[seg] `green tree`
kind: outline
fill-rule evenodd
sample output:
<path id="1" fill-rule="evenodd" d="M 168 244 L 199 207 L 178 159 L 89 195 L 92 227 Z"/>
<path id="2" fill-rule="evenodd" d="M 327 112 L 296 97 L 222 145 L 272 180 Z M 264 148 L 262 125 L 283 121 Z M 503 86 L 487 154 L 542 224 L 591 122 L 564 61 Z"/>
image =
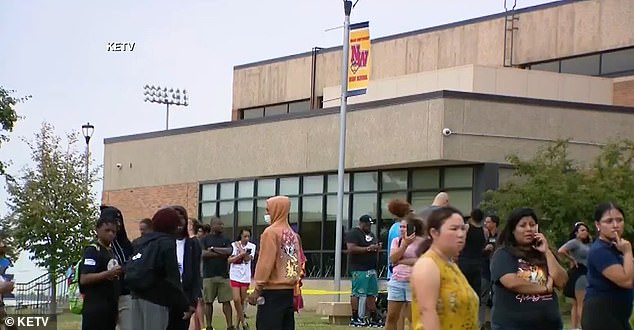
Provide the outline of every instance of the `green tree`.
<path id="1" fill-rule="evenodd" d="M 14 224 L 15 222 L 12 215 L 8 215 L 5 217 L 0 219 L 0 240 L 7 246 L 6 255 L 12 262 L 15 262 L 17 259 L 21 250 L 14 237 Z"/>
<path id="2" fill-rule="evenodd" d="M 32 97 L 28 96 L 17 98 L 10 96 L 16 91 L 12 90 L 7 90 L 0 86 L 0 145 L 9 140 L 8 133 L 12 131 L 15 123 L 18 119 L 18 116 L 14 108 L 17 103 L 23 102 Z M 7 163 L 0 161 L 0 175 L 4 175 Z"/>
<path id="3" fill-rule="evenodd" d="M 32 152 L 32 160 L 35 166 L 25 168 L 17 179 L 8 179 L 9 206 L 13 219 L 13 233 L 15 240 L 21 243 L 22 247 L 31 253 L 33 261 L 39 266 L 48 270 L 51 283 L 55 283 L 58 274 L 80 258 L 82 249 L 91 237 L 97 209 L 91 187 L 96 180 L 97 170 L 90 171 L 87 178 L 85 172 L 85 154 L 77 150 L 78 133 L 68 134 L 66 144 L 62 146 L 62 139 L 55 135 L 53 125 L 44 123 L 33 141 L 26 141 Z M 56 312 L 56 286 L 52 285 L 52 297 L 51 310 Z"/>

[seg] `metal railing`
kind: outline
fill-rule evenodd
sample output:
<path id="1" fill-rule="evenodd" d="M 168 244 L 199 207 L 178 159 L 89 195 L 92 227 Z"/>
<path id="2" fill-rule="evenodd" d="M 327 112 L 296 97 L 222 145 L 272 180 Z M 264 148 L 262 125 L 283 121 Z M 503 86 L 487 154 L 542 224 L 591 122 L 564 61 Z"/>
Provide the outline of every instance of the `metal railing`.
<path id="1" fill-rule="evenodd" d="M 25 283 L 16 283 L 13 293 L 15 298 L 5 298 L 4 301 L 7 307 L 13 307 L 17 313 L 23 311 L 30 314 L 49 314 L 51 308 L 53 285 L 52 287 L 49 272 Z M 55 280 L 56 291 L 55 295 L 57 308 L 56 313 L 60 313 L 66 308 L 68 308 L 68 301 L 67 297 L 68 289 L 68 284 L 65 272 L 59 272 Z"/>

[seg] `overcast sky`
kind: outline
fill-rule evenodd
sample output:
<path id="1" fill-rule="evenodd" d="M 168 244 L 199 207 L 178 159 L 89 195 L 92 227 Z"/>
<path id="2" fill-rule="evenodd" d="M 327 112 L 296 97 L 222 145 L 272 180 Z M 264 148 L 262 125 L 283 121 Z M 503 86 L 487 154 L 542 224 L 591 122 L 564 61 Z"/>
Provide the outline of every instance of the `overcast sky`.
<path id="1" fill-rule="evenodd" d="M 327 47 L 339 45 L 342 39 L 342 30 L 323 31 L 343 24 L 342 0 L 270 0 L 266 1 L 206 0 L 174 1 L 157 0 L 147 1 L 39 1 L 1 0 L 0 5 L 0 85 L 18 91 L 17 96 L 30 94 L 34 98 L 16 108 L 22 118 L 11 135 L 12 141 L 0 147 L 0 158 L 14 162 L 9 171 L 14 174 L 30 162 L 29 150 L 19 137 L 32 137 L 43 121 L 52 122 L 59 134 L 79 129 L 87 120 L 96 126 L 91 146 L 96 163 L 103 163 L 103 138 L 165 129 L 165 109 L 163 105 L 143 103 L 143 85 L 149 84 L 188 89 L 190 96 L 190 107 L 170 110 L 170 128 L 176 128 L 231 120 L 232 68 L 237 65 L 308 51 L 314 46 Z M 370 34 L 374 38 L 473 18 L 504 11 L 504 0 L 449 0 L 445 1 L 409 0 L 360 0 L 353 11 L 351 22 L 370 21 Z M 107 52 L 108 42 L 136 43 L 132 52 Z M 6 213 L 6 193 L 2 185 L 0 189 L 0 216 Z M 519 9 L 552 1 L 517 0 Z M 101 183 L 94 190 L 101 191 Z"/>

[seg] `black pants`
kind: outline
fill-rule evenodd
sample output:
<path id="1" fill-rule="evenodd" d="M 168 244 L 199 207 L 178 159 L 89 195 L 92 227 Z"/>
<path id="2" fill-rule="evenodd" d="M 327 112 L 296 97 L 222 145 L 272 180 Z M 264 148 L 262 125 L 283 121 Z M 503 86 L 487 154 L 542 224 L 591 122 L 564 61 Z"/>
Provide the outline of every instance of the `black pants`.
<path id="1" fill-rule="evenodd" d="M 284 289 L 282 290 L 263 290 L 261 295 L 265 300 L 264 304 L 258 305 L 257 309 L 256 324 L 256 330 L 294 330 L 295 326 L 293 306 L 293 289 Z"/>
<path id="2" fill-rule="evenodd" d="M 618 302 L 612 298 L 608 297 L 595 297 L 584 300 L 581 325 L 584 330 L 631 330 L 629 323 L 629 318 L 632 311 L 631 309 L 631 305 L 622 302 Z"/>
<path id="3" fill-rule="evenodd" d="M 82 313 L 82 330 L 115 330 L 118 316 L 118 306 L 112 303 L 93 301 L 84 301 Z"/>
<path id="4" fill-rule="evenodd" d="M 166 330 L 188 330 L 190 321 L 190 320 L 191 319 L 183 320 L 183 316 L 184 312 L 179 309 L 173 309 L 173 308 L 169 310 L 169 322 Z M 193 314 L 192 317 L 196 317 Z"/>
<path id="5" fill-rule="evenodd" d="M 460 269 L 466 278 L 470 285 L 479 297 L 481 296 L 482 286 L 481 288 L 482 272 L 482 260 L 473 259 L 475 260 L 465 258 L 460 260 L 459 258 L 458 265 Z"/>

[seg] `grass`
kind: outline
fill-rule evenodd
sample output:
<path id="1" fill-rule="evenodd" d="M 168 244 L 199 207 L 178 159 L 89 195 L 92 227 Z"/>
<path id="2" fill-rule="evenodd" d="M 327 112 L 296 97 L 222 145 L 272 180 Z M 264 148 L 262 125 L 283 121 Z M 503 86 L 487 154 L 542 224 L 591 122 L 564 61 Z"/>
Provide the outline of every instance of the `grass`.
<path id="1" fill-rule="evenodd" d="M 295 316 L 296 324 L 296 329 L 309 330 L 334 329 L 351 329 L 347 326 L 329 325 L 327 319 L 323 319 L 321 315 L 318 315 L 312 312 L 303 312 L 300 314 Z M 64 313 L 58 317 L 58 330 L 77 330 L 81 329 L 80 324 L 81 316 L 69 313 Z M 220 310 L 214 312 L 213 324 L 214 329 L 226 329 L 226 326 L 223 314 Z M 249 324 L 251 329 L 255 329 L 255 308 L 249 308 L 247 312 L 248 317 L 247 321 Z"/>

